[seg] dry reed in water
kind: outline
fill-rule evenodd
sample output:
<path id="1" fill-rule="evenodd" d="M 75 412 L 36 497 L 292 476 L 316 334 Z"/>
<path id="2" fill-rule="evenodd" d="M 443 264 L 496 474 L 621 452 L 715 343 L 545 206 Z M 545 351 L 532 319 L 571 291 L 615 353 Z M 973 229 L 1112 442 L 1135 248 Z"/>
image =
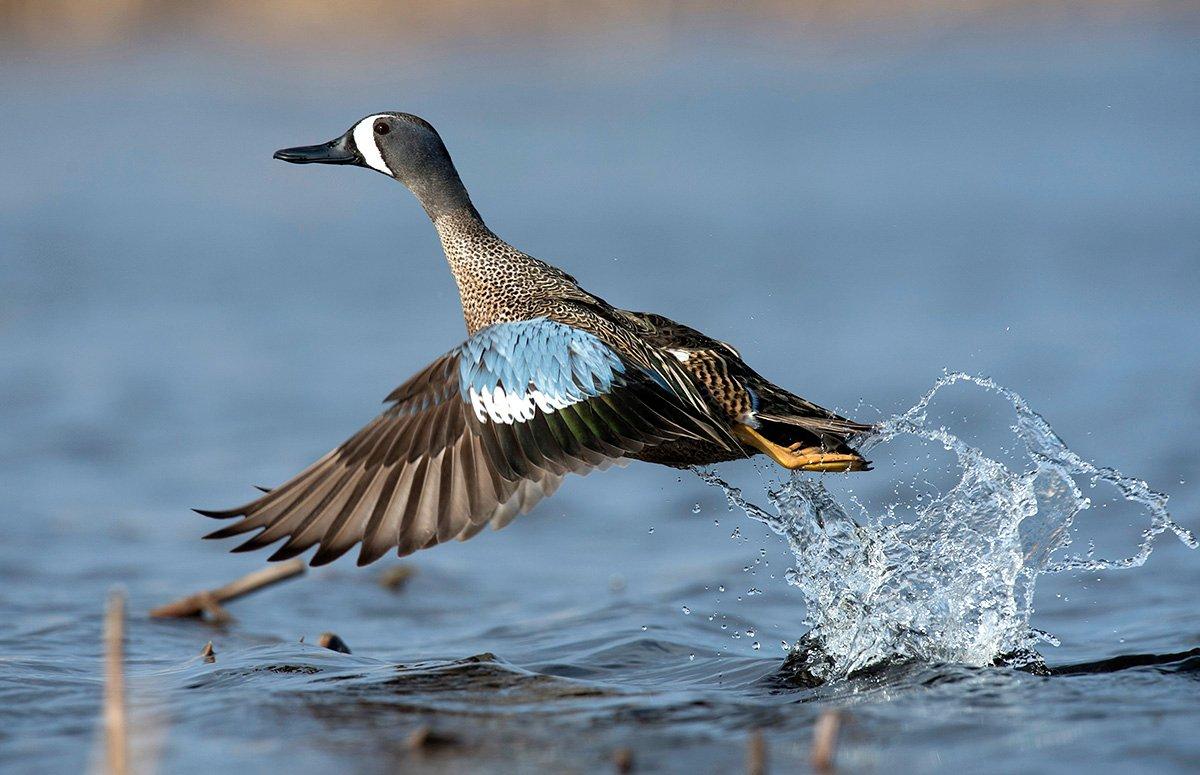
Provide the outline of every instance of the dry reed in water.
<path id="1" fill-rule="evenodd" d="M 749 736 L 747 748 L 746 771 L 748 775 L 765 775 L 767 770 L 767 747 L 765 738 L 761 730 L 756 730 Z"/>
<path id="2" fill-rule="evenodd" d="M 212 620 L 219 623 L 230 619 L 220 604 L 233 600 L 304 573 L 307 568 L 302 560 L 296 559 L 256 571 L 221 587 L 192 594 L 171 603 L 150 610 L 150 616 L 157 618 L 182 618 L 199 616 L 207 613 Z"/>
<path id="3" fill-rule="evenodd" d="M 107 772 L 111 775 L 126 775 L 128 771 L 129 754 L 123 665 L 124 657 L 124 634 L 125 602 L 124 593 L 112 592 L 108 599 L 104 621 L 103 635 L 105 662 L 104 709 L 103 714 L 105 729 Z"/>
<path id="4" fill-rule="evenodd" d="M 834 761 L 841 718 L 839 712 L 834 710 L 824 710 L 814 726 L 812 746 L 810 754 L 810 762 L 813 768 L 819 772 L 831 772 L 834 768 Z"/>
<path id="5" fill-rule="evenodd" d="M 336 634 L 332 632 L 324 632 L 319 637 L 317 641 L 318 646 L 337 652 L 351 655 L 351 651 L 347 644 Z"/>

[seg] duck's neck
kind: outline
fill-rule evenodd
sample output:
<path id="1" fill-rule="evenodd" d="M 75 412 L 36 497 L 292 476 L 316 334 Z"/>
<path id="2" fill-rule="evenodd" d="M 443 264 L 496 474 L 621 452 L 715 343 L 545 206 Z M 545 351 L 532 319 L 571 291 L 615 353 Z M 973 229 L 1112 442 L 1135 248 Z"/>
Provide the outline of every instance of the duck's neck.
<path id="1" fill-rule="evenodd" d="M 469 195 L 449 155 L 439 141 L 440 152 L 427 153 L 398 170 L 396 176 L 411 192 L 417 199 L 431 220 L 436 223 L 438 219 L 448 215 L 462 214 L 481 223 L 483 222 L 471 201 Z"/>
<path id="2" fill-rule="evenodd" d="M 440 214 L 434 221 L 451 271 L 459 291 L 463 311 L 469 333 L 473 334 L 478 330 L 494 323 L 523 319 L 528 316 L 533 280 L 547 270 L 546 265 L 514 248 L 492 232 L 484 223 L 475 209 L 471 207 Z"/>

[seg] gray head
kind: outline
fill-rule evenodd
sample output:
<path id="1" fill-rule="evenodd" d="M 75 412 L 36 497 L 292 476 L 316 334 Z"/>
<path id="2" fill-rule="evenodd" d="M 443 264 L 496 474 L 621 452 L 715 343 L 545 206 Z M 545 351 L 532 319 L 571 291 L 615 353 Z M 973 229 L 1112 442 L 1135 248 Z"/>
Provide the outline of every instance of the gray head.
<path id="1" fill-rule="evenodd" d="M 415 195 L 431 218 L 435 220 L 440 216 L 462 211 L 475 218 L 479 217 L 472 204 L 442 140 L 433 126 L 419 116 L 398 112 L 384 112 L 370 115 L 357 122 L 341 137 L 323 144 L 284 149 L 276 152 L 274 158 L 294 163 L 350 164 L 373 169 L 401 182 Z"/>

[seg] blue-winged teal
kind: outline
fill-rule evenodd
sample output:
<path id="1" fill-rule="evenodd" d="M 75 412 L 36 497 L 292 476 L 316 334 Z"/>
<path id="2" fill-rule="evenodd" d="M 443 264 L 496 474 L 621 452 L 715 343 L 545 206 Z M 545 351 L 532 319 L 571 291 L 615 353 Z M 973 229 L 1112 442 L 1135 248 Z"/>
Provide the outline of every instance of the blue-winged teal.
<path id="1" fill-rule="evenodd" d="M 274 158 L 294 163 L 349 164 L 372 168 L 401 182 L 416 196 L 437 229 L 460 294 L 469 338 L 389 394 L 388 409 L 355 435 L 283 485 L 237 509 L 202 514 L 241 520 L 207 537 L 222 538 L 260 530 L 234 551 L 257 549 L 287 538 L 271 559 L 291 558 L 318 544 L 312 564 L 330 563 L 360 541 L 359 565 L 374 561 L 396 546 L 400 556 L 454 538 L 465 540 L 489 524 L 498 529 L 557 489 L 564 477 L 630 458 L 680 467 L 749 457 L 762 452 L 786 468 L 808 471 L 864 471 L 870 466 L 846 441 L 870 427 L 844 418 L 770 383 L 747 365 L 733 347 L 659 315 L 617 309 L 579 286 L 572 276 L 508 245 L 487 227 L 473 205 L 437 131 L 422 118 L 402 113 L 380 113 L 362 119 L 340 138 L 321 145 L 280 150 Z"/>

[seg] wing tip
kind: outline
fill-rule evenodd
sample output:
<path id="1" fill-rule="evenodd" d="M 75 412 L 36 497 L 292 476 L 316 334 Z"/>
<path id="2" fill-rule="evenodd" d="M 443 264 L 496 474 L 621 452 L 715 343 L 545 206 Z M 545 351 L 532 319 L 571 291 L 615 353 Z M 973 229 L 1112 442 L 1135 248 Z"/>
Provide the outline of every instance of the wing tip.
<path id="1" fill-rule="evenodd" d="M 351 549 L 354 544 L 353 543 L 340 547 L 335 547 L 321 546 L 309 561 L 309 565 L 313 567 L 320 567 L 332 563 L 341 557 Z"/>
<path id="2" fill-rule="evenodd" d="M 203 536 L 204 540 L 220 540 L 238 535 L 246 531 L 239 529 L 242 523 L 240 523 L 214 531 Z"/>
<path id="3" fill-rule="evenodd" d="M 197 508 L 190 509 L 197 514 L 210 518 L 219 519 L 227 519 L 244 515 L 244 510 L 239 508 L 223 510 L 205 509 Z"/>
<path id="4" fill-rule="evenodd" d="M 245 553 L 257 550 L 263 548 L 266 544 L 259 542 L 259 537 L 257 535 L 243 543 L 230 549 L 230 553 Z"/>
<path id="5" fill-rule="evenodd" d="M 307 547 L 299 547 L 286 543 L 278 549 L 267 558 L 267 562 L 277 562 L 291 559 L 303 553 Z"/>
<path id="6" fill-rule="evenodd" d="M 356 567 L 362 567 L 372 564 L 387 555 L 392 546 L 386 545 L 379 547 L 370 547 L 366 541 L 361 543 L 359 552 L 356 561 Z"/>

